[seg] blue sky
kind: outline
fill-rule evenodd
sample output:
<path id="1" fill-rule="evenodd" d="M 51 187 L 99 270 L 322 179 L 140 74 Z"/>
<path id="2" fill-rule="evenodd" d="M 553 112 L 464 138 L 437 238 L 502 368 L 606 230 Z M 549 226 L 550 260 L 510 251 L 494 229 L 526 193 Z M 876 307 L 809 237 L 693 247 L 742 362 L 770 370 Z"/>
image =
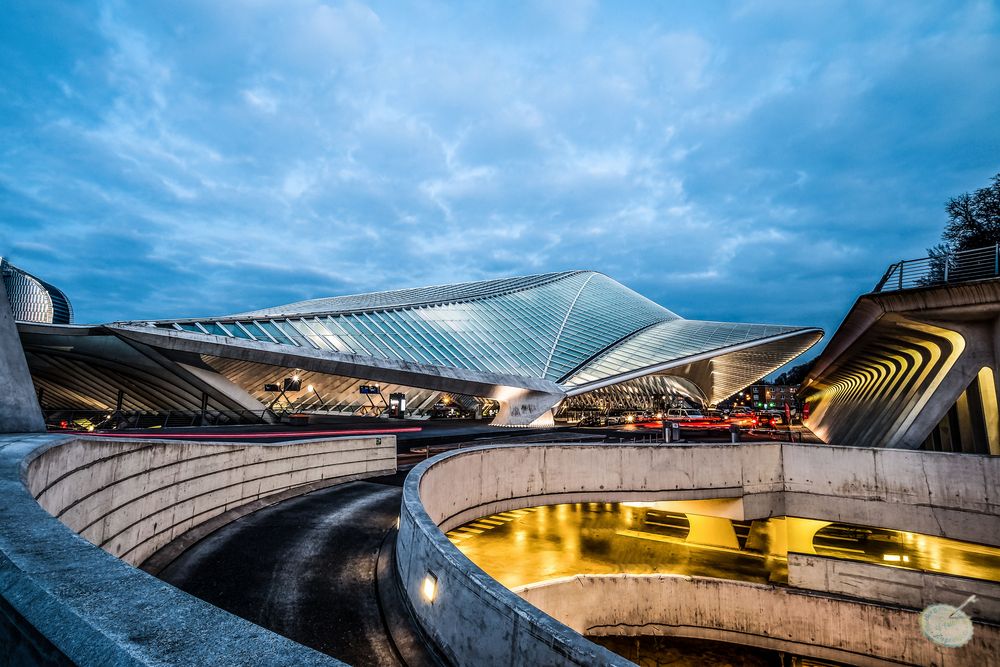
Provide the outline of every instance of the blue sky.
<path id="1" fill-rule="evenodd" d="M 588 0 L 464 3 L 249 0 L 214 2 L 5 2 L 0 31 L 0 254 L 67 291 L 82 321 L 224 314 L 320 296 L 579 268 L 600 270 L 687 317 L 823 326 L 831 334 L 858 294 L 871 289 L 889 262 L 921 255 L 940 236 L 947 197 L 983 186 L 1000 170 L 1000 5 L 996 2 L 835 2 L 601 3 Z"/>

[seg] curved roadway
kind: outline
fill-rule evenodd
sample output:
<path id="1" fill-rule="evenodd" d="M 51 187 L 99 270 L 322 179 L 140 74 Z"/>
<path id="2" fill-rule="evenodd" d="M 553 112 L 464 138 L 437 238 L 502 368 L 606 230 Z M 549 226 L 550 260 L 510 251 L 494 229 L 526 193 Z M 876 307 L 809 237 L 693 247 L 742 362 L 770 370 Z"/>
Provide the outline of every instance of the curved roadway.
<path id="1" fill-rule="evenodd" d="M 375 588 L 376 569 L 379 547 L 386 533 L 394 527 L 400 506 L 401 489 L 394 484 L 365 481 L 334 486 L 266 508 L 223 527 L 189 549 L 160 573 L 158 577 L 193 595 L 255 623 L 353 665 L 402 665 L 384 627 Z"/>

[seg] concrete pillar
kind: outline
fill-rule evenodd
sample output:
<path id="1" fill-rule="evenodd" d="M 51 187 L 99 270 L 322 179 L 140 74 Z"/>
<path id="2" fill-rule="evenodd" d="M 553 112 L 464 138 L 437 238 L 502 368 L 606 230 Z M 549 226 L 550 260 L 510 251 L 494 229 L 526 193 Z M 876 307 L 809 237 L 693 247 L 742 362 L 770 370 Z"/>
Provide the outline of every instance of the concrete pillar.
<path id="1" fill-rule="evenodd" d="M 737 550 L 739 546 L 736 534 L 731 520 L 727 518 L 689 514 L 686 514 L 690 529 L 685 542 L 710 546 L 714 546 Z"/>
<path id="2" fill-rule="evenodd" d="M 45 424 L 31 377 L 3 282 L 0 280 L 0 433 L 45 432 Z"/>
<path id="3" fill-rule="evenodd" d="M 490 398 L 498 401 L 500 407 L 497 416 L 490 424 L 496 426 L 552 426 L 554 422 L 551 409 L 563 399 L 561 395 L 510 387 L 498 387 Z"/>
<path id="4" fill-rule="evenodd" d="M 771 518 L 768 524 L 767 531 L 768 554 L 785 557 L 790 552 L 809 554 L 816 554 L 813 544 L 816 533 L 832 522 L 794 517 L 783 517 L 779 518 Z"/>
<path id="5" fill-rule="evenodd" d="M 996 374 L 992 368 L 984 366 L 978 374 L 980 395 L 987 439 L 988 453 L 994 456 L 1000 455 L 1000 406 L 997 395 Z"/>

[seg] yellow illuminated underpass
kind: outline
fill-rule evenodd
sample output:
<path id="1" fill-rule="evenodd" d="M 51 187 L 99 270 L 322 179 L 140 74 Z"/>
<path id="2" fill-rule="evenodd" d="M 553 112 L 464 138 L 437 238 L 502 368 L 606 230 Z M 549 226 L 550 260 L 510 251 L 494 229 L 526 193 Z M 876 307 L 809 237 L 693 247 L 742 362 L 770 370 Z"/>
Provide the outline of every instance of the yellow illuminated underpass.
<path id="1" fill-rule="evenodd" d="M 786 583 L 788 551 L 994 581 L 1000 580 L 1000 549 L 920 534 L 789 517 L 741 522 L 742 508 L 740 499 L 713 500 L 628 503 L 581 503 L 540 506 L 500 513 L 475 520 L 448 532 L 449 539 L 476 564 L 508 588 L 578 574 L 678 574 L 775 583 Z"/>

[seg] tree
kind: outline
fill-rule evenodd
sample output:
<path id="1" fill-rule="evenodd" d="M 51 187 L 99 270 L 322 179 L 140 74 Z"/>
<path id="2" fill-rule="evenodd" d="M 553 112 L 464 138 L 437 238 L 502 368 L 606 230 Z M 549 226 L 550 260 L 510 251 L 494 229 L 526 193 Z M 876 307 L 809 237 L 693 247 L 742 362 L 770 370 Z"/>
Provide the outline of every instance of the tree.
<path id="1" fill-rule="evenodd" d="M 816 360 L 815 358 L 807 362 L 795 366 L 775 378 L 774 384 L 779 385 L 791 385 L 800 384 L 806 379 Z"/>
<path id="2" fill-rule="evenodd" d="M 986 247 L 1000 243 L 1000 172 L 994 176 L 990 185 L 977 190 L 972 194 L 964 193 L 949 200 L 945 208 L 948 215 L 948 223 L 942 234 L 942 243 L 929 250 L 930 256 L 934 257 L 943 254 Z"/>
<path id="3" fill-rule="evenodd" d="M 975 256 L 955 256 L 958 252 L 986 248 L 1000 244 L 1000 172 L 992 178 L 991 184 L 972 193 L 964 193 L 949 200 L 945 207 L 948 217 L 948 222 L 942 234 L 942 242 L 928 249 L 929 272 L 917 282 L 927 286 L 945 281 L 947 276 L 982 277 L 978 274 L 991 269 L 993 259 Z"/>

